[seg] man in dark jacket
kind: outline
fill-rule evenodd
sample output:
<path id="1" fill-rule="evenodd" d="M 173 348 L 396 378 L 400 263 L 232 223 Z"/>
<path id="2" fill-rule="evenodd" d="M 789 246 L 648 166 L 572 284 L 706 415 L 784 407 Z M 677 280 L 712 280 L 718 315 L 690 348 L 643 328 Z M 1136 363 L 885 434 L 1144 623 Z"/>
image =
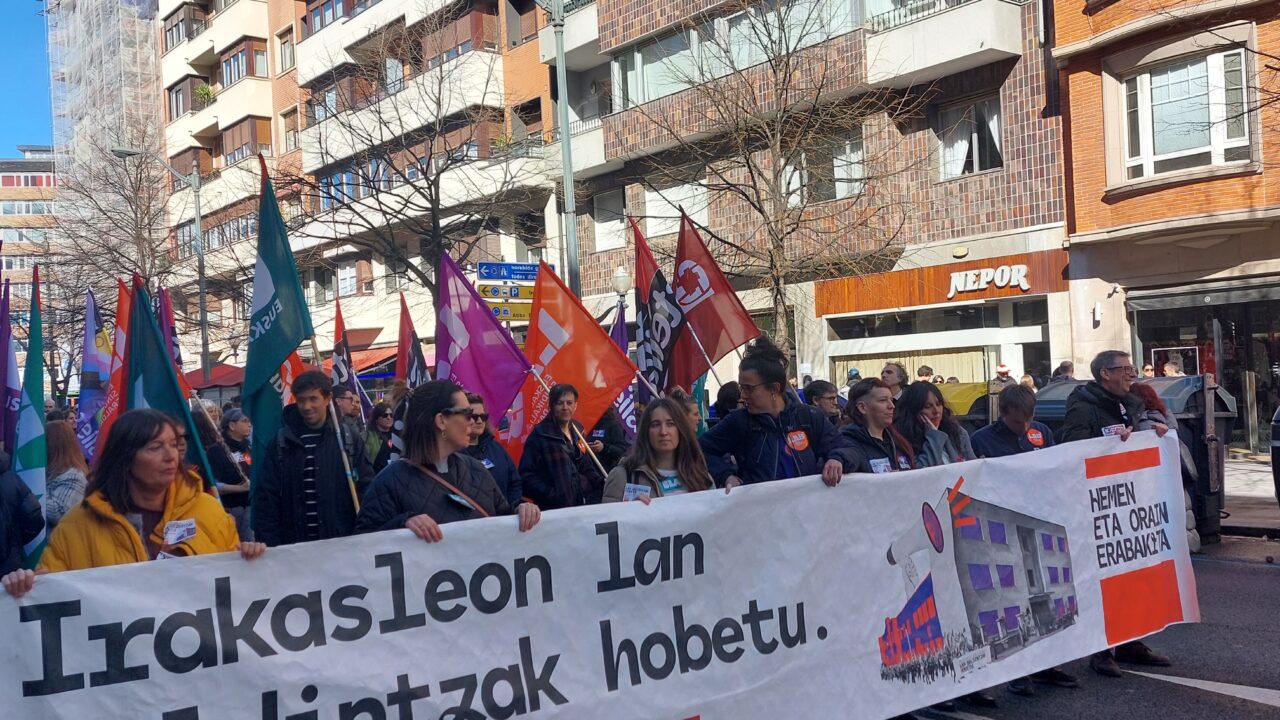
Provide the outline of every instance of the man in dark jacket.
<path id="1" fill-rule="evenodd" d="M 468 399 L 473 413 L 470 419 L 471 445 L 462 451 L 466 454 L 480 461 L 491 475 L 511 507 L 515 507 L 520 504 L 523 492 L 523 484 L 514 462 L 508 452 L 496 439 L 488 423 L 489 416 L 482 397 L 473 393 L 468 393 Z"/>
<path id="2" fill-rule="evenodd" d="M 785 404 L 776 415 L 768 412 L 754 413 L 745 408 L 735 410 L 699 438 L 710 471 L 718 486 L 724 486 L 736 477 L 744 484 L 821 474 L 828 460 L 837 460 L 834 451 L 849 445 L 819 408 L 799 403 L 791 393 L 783 393 Z M 736 468 L 727 460 L 730 455 L 736 462 Z M 850 467 L 841 472 L 851 472 Z"/>
<path id="3" fill-rule="evenodd" d="M 974 452 L 980 458 L 990 458 L 1001 457 L 1039 450 L 1053 446 L 1055 442 L 1053 433 L 1047 426 L 1033 419 L 1036 405 L 1036 393 L 1021 385 L 1005 387 L 998 395 L 999 421 L 980 429 L 972 435 L 971 441 Z"/>
<path id="4" fill-rule="evenodd" d="M 283 424 L 264 459 L 255 459 L 263 464 L 258 484 L 253 493 L 253 523 L 256 539 L 271 546 L 348 536 L 354 532 L 356 509 L 346 471 L 348 464 L 353 474 L 359 494 L 372 479 L 372 469 L 359 436 L 344 425 L 341 439 L 333 428 L 330 382 L 321 371 L 308 371 L 298 376 L 291 387 L 295 402 L 284 409 Z M 345 451 L 347 463 L 342 462 Z"/>
<path id="5" fill-rule="evenodd" d="M 1123 440 L 1128 440 L 1145 408 L 1143 401 L 1129 391 L 1138 374 L 1128 353 L 1116 349 L 1099 353 L 1089 365 L 1094 380 L 1074 390 L 1067 399 L 1064 423 L 1059 432 L 1060 442 L 1067 442 L 1097 437 L 1118 436 Z M 1162 667 L 1171 665 L 1168 659 L 1154 652 L 1142 642 L 1133 641 L 1094 655 L 1090 661 L 1091 668 L 1098 674 L 1109 677 L 1121 677 L 1122 673 L 1117 662 Z M 1162 437 L 1169 429 L 1162 424 L 1156 424 L 1156 433 Z"/>
<path id="6" fill-rule="evenodd" d="M 586 436 L 589 447 L 594 452 L 606 471 L 612 470 L 622 458 L 630 446 L 619 418 L 614 408 L 610 407 L 593 428 Z"/>
<path id="7" fill-rule="evenodd" d="M 24 546 L 38 537 L 45 526 L 44 514 L 38 500 L 22 480 L 8 468 L 8 460 L 6 454 L 3 459 L 4 470 L 0 477 L 0 576 L 22 568 Z"/>

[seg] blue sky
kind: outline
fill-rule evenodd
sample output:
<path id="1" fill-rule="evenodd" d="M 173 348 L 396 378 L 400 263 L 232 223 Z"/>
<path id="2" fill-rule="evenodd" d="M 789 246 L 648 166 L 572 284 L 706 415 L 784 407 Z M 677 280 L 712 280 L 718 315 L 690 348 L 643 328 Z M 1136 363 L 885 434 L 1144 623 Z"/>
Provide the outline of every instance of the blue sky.
<path id="1" fill-rule="evenodd" d="M 18 157 L 16 146 L 22 144 L 49 144 L 51 140 L 51 116 L 45 21 L 40 13 L 44 3 L 37 0 L 0 0 L 0 68 L 5 68 L 0 80 L 0 104 L 5 110 L 0 115 L 0 157 Z"/>

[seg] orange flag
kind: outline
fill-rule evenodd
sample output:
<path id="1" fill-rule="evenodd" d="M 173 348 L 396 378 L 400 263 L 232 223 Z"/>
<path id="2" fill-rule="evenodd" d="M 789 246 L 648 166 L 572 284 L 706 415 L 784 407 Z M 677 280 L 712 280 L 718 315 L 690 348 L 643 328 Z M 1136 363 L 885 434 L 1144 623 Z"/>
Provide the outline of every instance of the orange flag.
<path id="1" fill-rule="evenodd" d="M 540 374 L 548 387 L 561 383 L 572 384 L 579 392 L 577 418 L 588 431 L 603 415 L 622 391 L 631 384 L 637 371 L 636 367 L 544 261 L 540 266 L 535 286 L 532 314 L 524 351 L 533 368 L 509 414 L 510 423 L 504 437 L 508 451 L 518 463 L 526 441 L 533 428 L 548 413 L 548 392 L 537 379 Z"/>
<path id="2" fill-rule="evenodd" d="M 133 296 L 129 287 L 122 281 L 118 279 L 118 296 L 117 300 L 112 354 L 98 440 L 100 450 L 114 421 L 125 409 L 125 387 L 127 374 L 124 362 L 124 354 L 127 346 L 128 328 Z"/>

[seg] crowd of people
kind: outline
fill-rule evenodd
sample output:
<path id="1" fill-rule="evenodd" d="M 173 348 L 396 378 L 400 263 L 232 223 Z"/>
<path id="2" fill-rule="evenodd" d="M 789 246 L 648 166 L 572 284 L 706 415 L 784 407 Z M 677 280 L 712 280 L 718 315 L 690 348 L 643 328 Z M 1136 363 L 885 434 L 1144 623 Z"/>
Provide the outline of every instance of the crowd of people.
<path id="1" fill-rule="evenodd" d="M 44 509 L 11 471 L 0 475 L 0 567 L 5 591 L 17 597 L 31 590 L 39 574 L 234 550 L 250 561 L 275 546 L 404 528 L 427 542 L 442 541 L 448 523 L 502 515 L 516 516 L 521 532 L 535 529 L 543 511 L 606 502 L 636 501 L 648 504 L 657 498 L 816 475 L 828 486 L 836 486 L 850 473 L 881 474 L 1035 451 L 1068 441 L 1153 429 L 1162 436 L 1175 421 L 1148 387 L 1133 383 L 1140 373 L 1124 351 L 1101 352 L 1090 365 L 1092 380 L 1069 395 L 1064 423 L 1057 435 L 1035 419 L 1036 391 L 1021 382 L 1000 382 L 997 419 L 971 436 L 957 420 L 929 368 L 921 368 L 914 383 L 901 363 L 888 363 L 877 378 L 851 378 L 844 390 L 819 379 L 797 394 L 789 382 L 786 355 L 766 337 L 746 347 L 736 382 L 721 387 L 712 412 L 719 421 L 701 434 L 697 401 L 680 392 L 650 399 L 640 410 L 635 441 L 630 443 L 613 411 L 589 428 L 578 419 L 578 389 L 564 384 L 549 388 L 549 410 L 530 435 L 518 464 L 495 437 L 495 422 L 483 399 L 444 379 L 395 392 L 362 426 L 359 399 L 315 370 L 297 376 L 282 425 L 262 457 L 250 456 L 251 420 L 237 407 L 195 406 L 198 437 L 188 439 L 182 424 L 156 410 L 131 410 L 114 421 L 90 472 L 68 420 L 49 420 L 48 492 Z M 1092 669 L 1105 676 L 1120 677 L 1119 662 L 1166 666 L 1169 661 L 1139 642 L 1091 658 Z M 1015 693 L 1032 694 L 1035 682 L 1075 688 L 1079 680 L 1056 667 L 1010 684 Z M 20 568 L 21 548 L 48 527 L 49 540 L 36 572 Z M 187 442 L 199 442 L 209 457 L 210 479 L 184 460 Z M 991 692 L 978 692 L 961 699 L 988 708 L 998 702 Z M 1070 377 L 1074 370 L 1066 363 L 1054 374 Z M 210 482 L 222 500 L 204 490 Z M 392 436 L 398 416 L 404 426 Z"/>

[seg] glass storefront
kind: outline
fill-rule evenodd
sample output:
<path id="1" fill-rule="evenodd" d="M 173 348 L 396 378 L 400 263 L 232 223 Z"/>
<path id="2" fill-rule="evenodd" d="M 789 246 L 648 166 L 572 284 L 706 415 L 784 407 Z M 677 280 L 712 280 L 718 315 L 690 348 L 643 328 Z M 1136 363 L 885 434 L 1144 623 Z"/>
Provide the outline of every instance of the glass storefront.
<path id="1" fill-rule="evenodd" d="M 1271 418 L 1280 404 L 1280 300 L 1251 301 L 1132 311 L 1131 316 L 1142 362 L 1152 363 L 1158 376 L 1164 374 L 1163 364 L 1170 362 L 1182 367 L 1185 375 L 1214 373 L 1215 357 L 1220 351 L 1222 367 L 1219 384 L 1237 399 L 1240 414 L 1231 439 L 1232 446 L 1255 450 L 1269 448 Z M 1221 328 L 1221 349 L 1214 346 L 1214 319 Z"/>

